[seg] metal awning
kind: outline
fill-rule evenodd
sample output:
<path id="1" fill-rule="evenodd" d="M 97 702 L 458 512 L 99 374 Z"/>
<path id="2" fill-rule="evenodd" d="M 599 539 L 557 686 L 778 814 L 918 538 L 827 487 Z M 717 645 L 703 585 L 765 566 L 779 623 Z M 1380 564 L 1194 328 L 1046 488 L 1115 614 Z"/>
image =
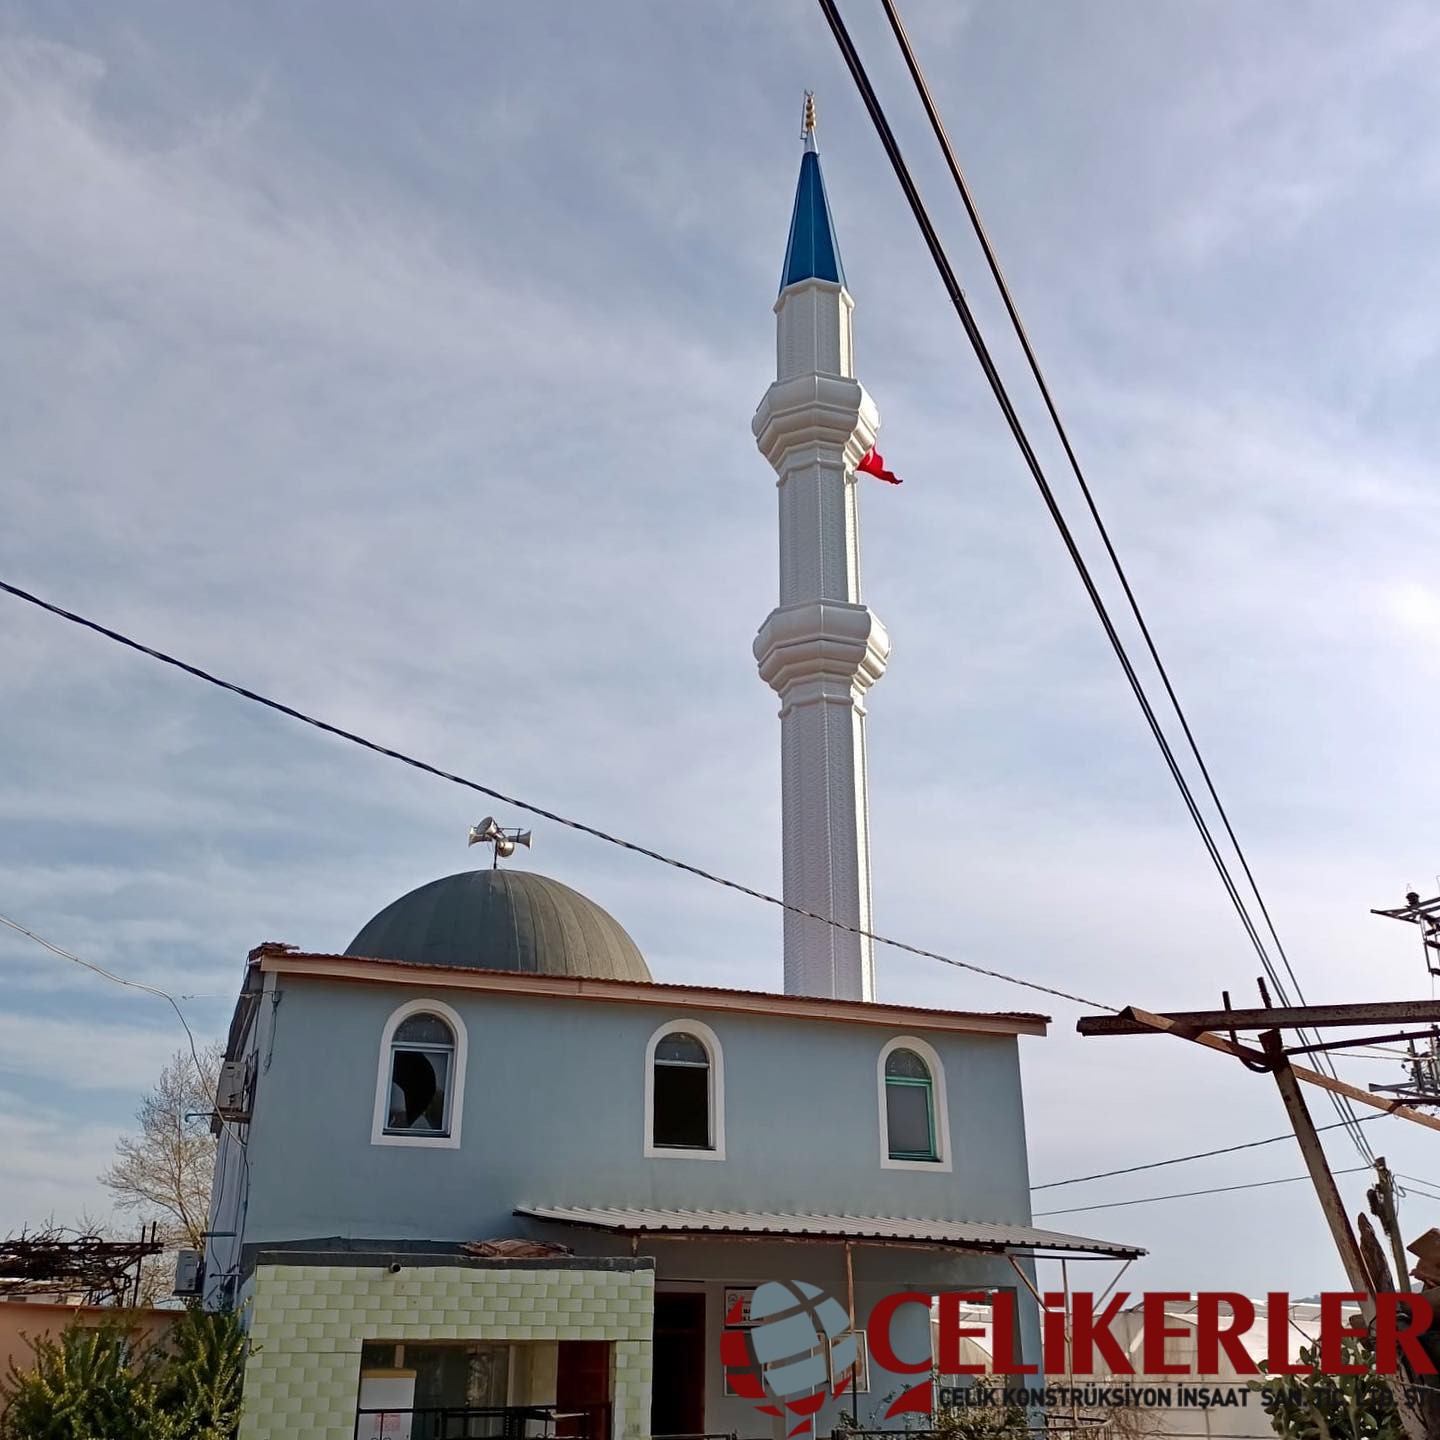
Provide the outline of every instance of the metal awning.
<path id="1" fill-rule="evenodd" d="M 703 1236 L 766 1237 L 959 1250 L 980 1253 L 1027 1255 L 1053 1253 L 1130 1260 L 1147 1253 L 1140 1248 L 1016 1224 L 982 1221 L 936 1220 L 881 1216 L 547 1205 L 519 1205 L 514 1212 L 517 1216 L 626 1234 L 685 1237 Z"/>

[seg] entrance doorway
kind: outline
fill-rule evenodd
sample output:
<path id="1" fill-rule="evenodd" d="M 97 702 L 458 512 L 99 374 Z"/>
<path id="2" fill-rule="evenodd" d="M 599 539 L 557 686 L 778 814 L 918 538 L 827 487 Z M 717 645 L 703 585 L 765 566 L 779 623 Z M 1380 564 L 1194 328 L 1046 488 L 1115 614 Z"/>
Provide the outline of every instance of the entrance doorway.
<path id="1" fill-rule="evenodd" d="M 655 1296 L 652 1402 L 652 1436 L 698 1435 L 704 1432 L 704 1396 L 706 1367 L 705 1322 L 705 1295 L 698 1293 L 657 1292 Z"/>
<path id="2" fill-rule="evenodd" d="M 613 1344 L 607 1341 L 560 1341 L 558 1345 L 555 1436 L 560 1440 L 610 1440 L 610 1394 Z"/>

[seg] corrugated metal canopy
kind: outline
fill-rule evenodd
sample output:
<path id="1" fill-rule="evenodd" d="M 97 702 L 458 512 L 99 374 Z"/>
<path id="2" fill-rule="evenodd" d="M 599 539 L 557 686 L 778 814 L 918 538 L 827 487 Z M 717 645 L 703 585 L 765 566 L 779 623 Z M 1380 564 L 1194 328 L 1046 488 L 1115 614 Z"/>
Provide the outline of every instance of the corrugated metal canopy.
<path id="1" fill-rule="evenodd" d="M 928 1220 L 898 1217 L 641 1208 L 522 1205 L 513 1212 L 519 1216 L 622 1233 L 666 1235 L 767 1236 L 854 1241 L 996 1253 L 1052 1251 L 1128 1260 L 1147 1253 L 1139 1248 L 1015 1224 L 981 1221 Z"/>

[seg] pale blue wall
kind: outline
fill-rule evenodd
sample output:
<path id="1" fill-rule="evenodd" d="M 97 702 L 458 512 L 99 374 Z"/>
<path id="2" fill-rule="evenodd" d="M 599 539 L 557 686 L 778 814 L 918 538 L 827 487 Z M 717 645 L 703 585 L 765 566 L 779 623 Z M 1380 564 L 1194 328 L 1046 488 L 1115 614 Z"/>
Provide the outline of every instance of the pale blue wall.
<path id="1" fill-rule="evenodd" d="M 1029 1195 L 1016 1039 L 924 1032 L 945 1065 L 954 1166 L 951 1174 L 881 1168 L 876 1070 L 879 1049 L 900 1029 L 582 1000 L 533 999 L 463 991 L 433 992 L 463 1016 L 469 1041 L 461 1146 L 457 1149 L 377 1146 L 370 1142 L 380 1037 L 393 1009 L 424 994 L 416 989 L 281 977 L 277 1006 L 262 1002 L 257 1087 L 248 1150 L 250 1194 L 240 1223 L 238 1196 L 218 1199 L 214 1227 L 243 1229 L 246 1244 L 331 1235 L 404 1239 L 475 1239 L 515 1232 L 512 1208 L 524 1202 L 792 1211 L 1028 1221 Z M 646 1159 L 643 1154 L 644 1060 L 648 1038 L 663 1021 L 688 1017 L 708 1023 L 725 1049 L 727 1159 Z"/>
<path id="2" fill-rule="evenodd" d="M 464 1018 L 469 1046 L 460 1148 L 378 1147 L 370 1142 L 381 1035 L 393 1009 L 426 994 L 415 989 L 272 977 L 250 1042 L 258 1078 L 246 1156 L 228 1133 L 222 1139 L 212 1229 L 240 1232 L 211 1242 L 210 1282 L 239 1261 L 239 1246 L 328 1237 L 452 1241 L 502 1236 L 526 1228 L 511 1215 L 518 1203 L 793 1211 L 1027 1222 L 1030 1211 L 1016 1039 L 579 1000 L 531 999 L 463 991 L 432 992 Z M 832 1245 L 645 1239 L 663 1285 L 707 1293 L 707 1428 L 757 1433 L 753 1408 L 723 1395 L 717 1344 L 724 1284 L 753 1284 L 768 1278 L 810 1279 L 843 1298 L 847 1286 L 843 1250 Z M 715 1032 L 724 1050 L 727 1159 L 645 1159 L 643 1103 L 646 1043 L 662 1022 L 700 1020 Z M 881 1168 L 877 1060 L 887 1041 L 904 1032 L 919 1034 L 937 1051 L 945 1068 L 953 1162 L 951 1173 L 898 1171 Z M 857 1245 L 852 1260 L 860 1325 L 874 1300 L 899 1288 L 1012 1289 L 1017 1279 L 1004 1258 Z M 586 1254 L 629 1254 L 630 1240 L 598 1232 L 532 1226 Z M 920 1356 L 929 1348 L 925 1313 L 909 1306 L 899 1317 L 896 1343 Z M 873 1393 L 859 1405 L 866 1419 L 909 1382 L 875 1369 Z M 1029 1303 L 1020 1305 L 1024 1353 L 1038 1349 L 1038 1325 Z"/>

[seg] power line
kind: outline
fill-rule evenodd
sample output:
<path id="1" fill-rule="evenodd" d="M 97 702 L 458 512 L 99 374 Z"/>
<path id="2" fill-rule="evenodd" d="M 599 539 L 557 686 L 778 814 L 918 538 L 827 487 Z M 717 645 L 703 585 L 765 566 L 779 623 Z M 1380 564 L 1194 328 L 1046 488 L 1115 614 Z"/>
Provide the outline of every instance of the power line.
<path id="1" fill-rule="evenodd" d="M 260 693 L 227 680 L 0 579 L 0 590 L 43 610 L 220 689 L 411 768 L 686 873 L 798 915 L 894 949 L 1091 1008 L 1118 1014 L 1118 1007 L 904 942 L 806 909 L 777 897 L 559 813 L 510 795 L 344 729 Z"/>
<path id="2" fill-rule="evenodd" d="M 194 1035 L 177 1001 L 170 993 L 159 988 L 120 976 L 53 943 L 6 915 L 0 913 L 0 923 L 19 933 L 59 957 L 72 962 L 120 986 L 136 990 L 164 1000 L 172 1008 L 186 1035 L 191 1055 L 202 1090 L 208 1091 L 209 1086 L 202 1068 Z"/>
<path id="3" fill-rule="evenodd" d="M 1396 1173 L 1396 1178 L 1410 1182 L 1409 1187 L 1404 1187 L 1433 1200 L 1440 1200 L 1440 1195 L 1433 1192 L 1438 1188 L 1434 1182 Z M 1430 1189 L 1415 1188 L 1428 1185 Z"/>
<path id="4" fill-rule="evenodd" d="M 981 368 L 1063 542 L 1240 922 L 1282 1001 L 1286 992 L 1234 879 L 1186 780 L 1013 404 L 853 42 L 834 0 L 818 0 L 867 110 Z M 890 0 L 886 0 L 886 9 L 956 177 L 1031 365 L 1106 545 L 1158 667 L 1159 656 L 1064 431 L 994 256 L 923 78 Z M 1268 914 L 1168 678 L 1160 665 L 1166 689 L 1268 924 Z M 1359 1130 L 1353 1108 L 1332 1095 L 1338 1115 L 1350 1125 L 1352 1138 L 1367 1161 L 1374 1158 Z M 1299 995 L 1292 967 L 1284 962 Z M 1273 924 L 1270 929 L 1283 956 Z"/>
<path id="5" fill-rule="evenodd" d="M 1182 1198 L 1190 1198 L 1308 1181 L 1312 1178 L 1308 1175 L 1298 1176 L 1203 1189 L 1190 1192 L 1182 1192 L 1040 1212 L 1033 1212 L 1033 1218 L 1133 1206 Z M 1354 1174 L 1369 1171 L 1369 1166 L 1358 1166 L 1331 1172 L 1336 1175 Z"/>
<path id="6" fill-rule="evenodd" d="M 5 915 L 0 914 L 0 922 L 59 957 L 72 962 L 120 986 L 136 990 L 164 1000 L 171 1006 L 185 1032 L 201 1092 L 209 1098 L 212 1112 L 221 1125 L 234 1139 L 238 1148 L 243 1176 L 242 1189 L 244 1204 L 248 1207 L 250 1176 L 247 1140 L 241 1136 L 238 1126 L 219 1115 L 218 1086 L 213 1092 L 204 1072 L 193 1033 L 176 1000 L 169 992 L 116 974 L 57 945 Z"/>
<path id="7" fill-rule="evenodd" d="M 162 999 L 172 1008 L 186 1036 L 194 1066 L 202 1087 L 208 1090 L 194 1035 L 175 998 L 163 989 L 126 978 L 57 945 L 1 912 L 0 922 L 55 955 L 80 966 L 115 984 Z M 1113 1202 L 1033 1213 L 1033 1218 L 1114 1208 L 1294 1183 L 1310 1177 L 1300 1176 Z M 1035 1191 L 1146 1170 L 1256 1147 L 1294 1138 L 1293 1133 L 1119 1170 L 1031 1187 Z M 1396 1172 L 1396 1178 L 1410 1181 L 1414 1185 L 1430 1185 L 1434 1183 Z M 1358 1173 L 1369 1168 L 1364 1166 L 1335 1171 L 1337 1175 Z M 1336 1124 L 1317 1128 L 1321 1131 L 1340 1127 Z M 1440 1198 L 1423 1190 L 1419 1192 L 1434 1200 Z M 1386 1118 L 1377 1116 L 1362 1117 L 1364 1121 Z M 247 1147 L 241 1142 L 242 1158 Z"/>
<path id="8" fill-rule="evenodd" d="M 1065 427 L 970 189 L 894 0 L 881 0 L 884 9 L 947 164 L 1046 409 L 1106 553 L 1210 797 L 1291 980 L 1298 985 L 1255 878 L 1223 804 L 1160 653 Z"/>
<path id="9" fill-rule="evenodd" d="M 1154 1169 L 1227 1154 L 1296 1139 L 1292 1130 L 1283 1134 L 1249 1142 L 1244 1142 L 1202 1152 L 1197 1152 L 1163 1160 L 1032 1186 L 1030 1191 L 1035 1192 Z M 1315 1128 L 1318 1133 L 1341 1128 L 1349 1129 L 1349 1122 L 1343 1120 Z M 1383 1112 L 1356 1118 L 1358 1123 L 1362 1124 L 1389 1118 Z"/>
<path id="10" fill-rule="evenodd" d="M 1237 911 L 1253 942 L 1259 939 L 1175 757 L 1142 684 L 1012 402 L 913 179 L 855 47 L 832 0 L 819 0 L 896 174 L 939 273 L 995 399 L 1059 533 L 1156 742 Z"/>
<path id="11" fill-rule="evenodd" d="M 937 269 L 995 399 L 1052 518 L 1143 715 L 1238 914 L 1253 942 L 1258 945 L 1258 935 L 1175 757 L 1142 684 L 1012 402 L 937 233 L 866 72 L 833 0 L 819 0 L 913 213 Z"/>
<path id="12" fill-rule="evenodd" d="M 882 0 L 883 8 L 952 177 L 1047 412 L 1093 522 L 1203 781 L 1298 999 L 1304 1004 L 1304 993 L 1193 732 L 1070 439 L 1024 325 L 1017 306 L 925 76 L 898 11 L 896 0 Z M 1373 1165 L 1375 1155 L 1358 1128 L 1359 1119 L 1350 1099 L 1330 1093 L 1331 1104 L 1349 1128 L 1351 1137 L 1363 1158 Z M 1282 1003 L 1287 1003 L 1285 988 L 1261 946 L 1256 949 Z M 1321 1053 L 1318 1066 L 1338 1079 L 1334 1057 Z M 1300 1037 L 1308 1043 L 1311 1038 L 1303 1029 Z"/>

